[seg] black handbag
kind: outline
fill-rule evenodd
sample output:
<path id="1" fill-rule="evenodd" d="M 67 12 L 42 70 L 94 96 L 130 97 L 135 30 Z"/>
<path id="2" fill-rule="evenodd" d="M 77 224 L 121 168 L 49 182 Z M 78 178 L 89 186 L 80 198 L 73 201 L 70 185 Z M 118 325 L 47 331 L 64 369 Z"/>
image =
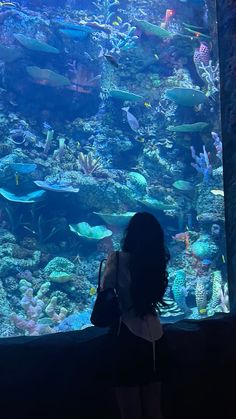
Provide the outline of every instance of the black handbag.
<path id="1" fill-rule="evenodd" d="M 116 255 L 116 275 L 115 288 L 108 288 L 101 291 L 101 274 L 103 262 L 107 259 L 103 259 L 100 264 L 99 271 L 98 280 L 97 297 L 93 309 L 90 320 L 92 324 L 98 327 L 114 327 L 119 320 L 121 314 L 119 305 L 118 296 L 118 284 L 119 262 L 119 253 L 117 250 Z"/>

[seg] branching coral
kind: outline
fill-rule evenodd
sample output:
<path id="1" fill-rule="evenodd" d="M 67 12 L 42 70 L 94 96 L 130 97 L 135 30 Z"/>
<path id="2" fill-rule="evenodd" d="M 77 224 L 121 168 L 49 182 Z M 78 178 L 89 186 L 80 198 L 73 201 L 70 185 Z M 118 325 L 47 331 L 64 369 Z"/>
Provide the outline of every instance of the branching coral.
<path id="1" fill-rule="evenodd" d="M 85 66 L 80 64 L 78 64 L 76 60 L 74 60 L 69 64 L 69 68 L 71 84 L 68 88 L 70 90 L 80 93 L 90 94 L 92 92 L 92 88 L 96 88 L 98 84 L 99 76 L 100 75 L 96 75 Z"/>
<path id="2" fill-rule="evenodd" d="M 92 175 L 96 170 L 96 172 L 102 170 L 101 157 L 95 158 L 92 152 L 89 152 L 87 155 L 82 152 L 80 152 L 78 156 L 78 163 L 79 167 L 83 172 L 83 173 L 87 175 Z"/>
<path id="3" fill-rule="evenodd" d="M 33 291 L 32 284 L 24 279 L 22 279 L 19 284 L 22 297 L 20 301 L 20 304 L 24 311 L 24 316 L 16 314 L 12 314 L 11 318 L 13 322 L 17 328 L 22 330 L 28 335 L 41 335 L 47 333 L 54 333 L 53 325 L 58 323 L 66 317 L 67 313 L 67 309 L 63 307 L 58 307 L 56 297 L 52 297 L 49 302 L 47 306 L 44 301 L 44 298 L 50 287 L 50 283 L 48 282 L 43 283 L 35 296 Z M 40 321 L 41 318 L 44 317 L 44 311 L 48 316 L 49 320 L 51 320 L 52 325 L 46 324 Z"/>
<path id="4" fill-rule="evenodd" d="M 211 132 L 212 138 L 214 141 L 214 143 L 213 143 L 215 147 L 217 154 L 216 152 L 216 156 L 221 160 L 222 163 L 222 148 L 223 150 L 222 141 L 220 139 L 218 134 L 214 132 Z"/>
<path id="5" fill-rule="evenodd" d="M 200 76 L 206 84 L 207 85 L 207 89 L 206 96 L 213 98 L 215 94 L 215 93 L 219 92 L 220 75 L 219 74 L 219 63 L 215 64 L 214 66 L 211 60 L 210 60 L 208 65 L 205 65 L 202 61 L 198 66 L 198 71 Z"/>
<path id="6" fill-rule="evenodd" d="M 111 10 L 113 7 L 118 5 L 120 1 L 116 0 L 97 0 L 97 2 L 93 2 L 96 8 L 97 7 L 104 17 L 104 22 L 107 23 L 110 21 L 113 16 L 114 16 L 115 12 Z"/>
<path id="7" fill-rule="evenodd" d="M 126 32 L 114 32 L 111 37 L 111 41 L 114 51 L 115 49 L 118 53 L 120 50 L 128 50 L 135 47 L 138 37 L 135 35 L 136 27 L 132 26 L 127 22 L 122 25 L 122 29 Z"/>
<path id="8" fill-rule="evenodd" d="M 203 153 L 200 153 L 198 157 L 193 146 L 190 147 L 192 157 L 195 161 L 197 163 L 191 163 L 191 166 L 194 167 L 197 171 L 198 172 L 203 174 L 204 178 L 204 182 L 208 182 L 209 178 L 209 177 L 212 173 L 212 167 L 209 161 L 209 157 L 207 152 L 206 151 L 205 146 L 203 146 Z"/>

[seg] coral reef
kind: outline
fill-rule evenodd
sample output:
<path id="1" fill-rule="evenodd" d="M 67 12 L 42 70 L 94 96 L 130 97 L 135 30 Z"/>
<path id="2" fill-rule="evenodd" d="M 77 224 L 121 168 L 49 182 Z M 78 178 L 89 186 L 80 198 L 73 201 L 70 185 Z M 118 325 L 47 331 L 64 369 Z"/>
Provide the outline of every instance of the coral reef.
<path id="1" fill-rule="evenodd" d="M 123 230 L 132 216 L 138 211 L 150 211 L 160 219 L 166 233 L 167 244 L 172 256 L 169 268 L 169 289 L 165 298 L 169 304 L 162 312 L 163 319 L 173 321 L 181 317 L 201 318 L 219 311 L 228 312 L 229 308 L 225 267 L 223 170 L 219 110 L 219 67 L 216 40 L 215 16 L 207 17 L 208 5 L 203 2 L 188 2 L 187 7 L 178 0 L 170 11 L 168 1 L 129 1 L 97 0 L 91 3 L 83 1 L 78 9 L 74 2 L 34 1 L 24 2 L 24 7 L 4 6 L 13 8 L 1 13 L 0 42 L 0 133 L 1 137 L 0 152 L 0 292 L 3 314 L 0 324 L 0 335 L 40 334 L 66 330 L 77 330 L 89 323 L 89 313 L 94 299 L 99 261 L 113 249 L 119 248 Z M 12 321 L 8 321 L 9 313 L 13 313 Z M 100 226 L 101 218 L 107 226 Z"/>

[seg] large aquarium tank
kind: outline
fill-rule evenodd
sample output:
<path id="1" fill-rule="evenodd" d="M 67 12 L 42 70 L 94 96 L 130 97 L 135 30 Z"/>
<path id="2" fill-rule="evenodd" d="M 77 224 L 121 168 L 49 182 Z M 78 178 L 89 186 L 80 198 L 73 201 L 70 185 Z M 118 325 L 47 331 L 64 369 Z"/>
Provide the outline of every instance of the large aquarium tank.
<path id="1" fill-rule="evenodd" d="M 20 0 L 0 3 L 0 295 L 0 337 L 35 335 L 82 329 L 88 326 L 95 298 L 99 264 L 114 248 L 118 250 L 125 226 L 136 211 L 150 211 L 158 218 L 164 228 L 171 259 L 169 266 L 169 284 L 165 298 L 168 306 L 161 311 L 162 322 L 174 322 L 181 319 L 203 319 L 218 313 L 229 313 L 229 302 L 226 265 L 221 123 L 220 118 L 220 82 L 215 1 L 211 0 Z"/>

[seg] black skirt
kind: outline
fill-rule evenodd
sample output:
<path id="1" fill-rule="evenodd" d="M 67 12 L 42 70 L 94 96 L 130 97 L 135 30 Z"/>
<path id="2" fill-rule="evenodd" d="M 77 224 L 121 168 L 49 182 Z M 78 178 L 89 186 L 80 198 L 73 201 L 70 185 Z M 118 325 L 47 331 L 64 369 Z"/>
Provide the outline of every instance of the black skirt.
<path id="1" fill-rule="evenodd" d="M 157 381 L 161 381 L 161 362 L 162 344 L 163 338 L 155 342 L 155 346 L 150 342 L 133 334 L 124 323 L 121 323 L 121 328 L 118 336 L 113 332 L 109 333 L 104 339 L 103 344 L 103 350 L 102 359 L 100 365 L 100 370 L 101 378 L 109 381 L 111 385 L 118 386 L 131 386 L 142 385 Z"/>

